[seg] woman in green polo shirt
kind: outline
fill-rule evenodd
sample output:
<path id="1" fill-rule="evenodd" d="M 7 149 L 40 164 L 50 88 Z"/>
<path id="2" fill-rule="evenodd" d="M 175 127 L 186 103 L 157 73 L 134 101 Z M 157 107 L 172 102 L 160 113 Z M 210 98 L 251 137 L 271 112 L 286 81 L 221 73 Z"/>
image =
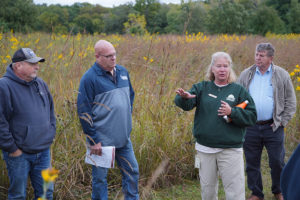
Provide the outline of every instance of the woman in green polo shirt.
<path id="1" fill-rule="evenodd" d="M 179 107 L 186 111 L 192 110 L 196 106 L 194 121 L 193 134 L 196 140 L 196 157 L 199 158 L 199 171 L 202 200 L 213 200 L 217 199 L 218 191 L 218 174 L 221 177 L 227 200 L 245 200 L 245 183 L 243 153 L 242 146 L 244 139 L 246 126 L 254 125 L 256 121 L 256 111 L 254 102 L 249 93 L 241 86 L 235 83 L 236 77 L 232 67 L 232 60 L 229 54 L 222 52 L 217 52 L 212 55 L 212 59 L 207 72 L 207 80 L 194 84 L 190 90 L 186 91 L 180 88 L 176 91 L 175 104 Z M 245 109 L 235 106 L 247 100 L 248 104 Z M 224 115 L 228 117 L 232 120 L 229 122 L 224 119 Z"/>

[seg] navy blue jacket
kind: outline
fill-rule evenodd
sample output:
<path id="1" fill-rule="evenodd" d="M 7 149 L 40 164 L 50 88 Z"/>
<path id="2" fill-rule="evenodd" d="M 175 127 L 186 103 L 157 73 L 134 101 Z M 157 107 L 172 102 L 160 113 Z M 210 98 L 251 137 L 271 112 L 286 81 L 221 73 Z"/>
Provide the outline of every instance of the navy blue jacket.
<path id="1" fill-rule="evenodd" d="M 104 146 L 114 146 L 118 148 L 125 146 L 129 140 L 132 127 L 132 117 L 131 115 L 134 98 L 134 92 L 130 80 L 128 72 L 125 68 L 117 64 L 115 68 L 116 78 L 116 83 L 111 79 L 105 70 L 103 70 L 96 62 L 94 64 L 83 76 L 80 82 L 77 104 L 78 113 L 83 130 L 83 132 L 90 137 L 90 144 L 96 144 L 100 142 Z"/>
<path id="2" fill-rule="evenodd" d="M 300 192 L 299 188 L 300 182 L 300 145 L 298 145 L 298 146 L 288 161 L 283 170 L 281 174 L 280 182 L 281 188 L 282 193 L 285 200 L 299 200 L 300 198 Z"/>
<path id="3" fill-rule="evenodd" d="M 27 153 L 38 153 L 50 147 L 56 132 L 56 122 L 52 97 L 46 84 L 42 79 L 36 78 L 30 82 L 26 82 L 15 75 L 10 64 L 7 68 L 6 72 L 0 80 L 0 149 L 1 149 L 10 153 L 15 152 L 18 148 Z"/>

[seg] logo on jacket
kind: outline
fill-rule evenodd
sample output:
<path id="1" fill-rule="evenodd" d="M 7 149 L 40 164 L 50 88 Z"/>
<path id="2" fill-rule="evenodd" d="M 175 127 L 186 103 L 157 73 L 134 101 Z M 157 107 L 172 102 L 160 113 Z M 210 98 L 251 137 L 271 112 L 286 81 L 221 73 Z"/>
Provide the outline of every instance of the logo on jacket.
<path id="1" fill-rule="evenodd" d="M 231 95 L 227 95 L 229 96 L 225 99 L 232 102 L 236 101 L 235 100 L 235 96 L 234 98 L 233 94 L 229 94 Z"/>
<path id="2" fill-rule="evenodd" d="M 129 77 L 125 76 L 120 75 L 120 78 L 123 80 L 128 80 L 128 78 Z"/>

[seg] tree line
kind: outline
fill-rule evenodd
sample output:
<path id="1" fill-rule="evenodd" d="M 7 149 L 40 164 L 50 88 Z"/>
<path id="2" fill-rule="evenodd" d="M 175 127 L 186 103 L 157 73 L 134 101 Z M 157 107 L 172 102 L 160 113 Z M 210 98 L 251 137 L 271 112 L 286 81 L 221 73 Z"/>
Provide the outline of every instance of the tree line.
<path id="1" fill-rule="evenodd" d="M 135 3 L 129 3 L 111 8 L 107 8 L 99 5 L 92 5 L 88 3 L 76 3 L 70 6 L 54 5 L 35 5 L 32 0 L 1 0 L 0 15 L 0 32 L 6 32 L 12 30 L 26 33 L 36 31 L 51 32 L 63 34 L 72 33 L 72 34 L 83 33 L 93 34 L 96 33 L 103 33 L 110 34 L 114 33 L 123 34 L 127 33 L 136 34 L 152 33 L 167 34 L 172 34 L 195 33 L 202 32 L 210 34 L 217 34 L 221 33 L 232 34 L 255 34 L 264 35 L 268 32 L 280 34 L 289 33 L 300 33 L 300 0 L 195 0 L 181 1 L 181 4 L 168 4 L 160 3 L 159 0 L 135 0 Z"/>

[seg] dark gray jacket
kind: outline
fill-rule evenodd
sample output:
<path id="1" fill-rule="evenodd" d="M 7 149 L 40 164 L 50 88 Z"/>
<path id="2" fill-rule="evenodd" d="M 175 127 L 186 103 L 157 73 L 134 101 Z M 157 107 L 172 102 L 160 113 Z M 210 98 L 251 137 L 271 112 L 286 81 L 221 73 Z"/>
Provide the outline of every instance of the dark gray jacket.
<path id="1" fill-rule="evenodd" d="M 29 82 L 22 80 L 15 75 L 12 69 L 11 65 L 9 65 L 5 74 L 0 80 L 0 149 L 11 153 L 17 150 L 18 148 L 27 153 L 36 153 L 44 150 L 50 147 L 56 132 L 56 122 L 52 97 L 46 84 L 42 79 L 36 77 L 33 81 Z"/>
<path id="2" fill-rule="evenodd" d="M 288 72 L 282 68 L 273 64 L 272 65 L 272 77 L 273 95 L 274 99 L 273 118 L 274 122 L 273 131 L 277 130 L 278 126 L 286 126 L 291 118 L 292 118 L 296 111 L 296 98 L 294 88 Z M 239 77 L 237 82 L 243 86 L 249 91 L 249 86 L 254 76 L 256 69 L 256 65 L 253 65 L 242 72 Z"/>

